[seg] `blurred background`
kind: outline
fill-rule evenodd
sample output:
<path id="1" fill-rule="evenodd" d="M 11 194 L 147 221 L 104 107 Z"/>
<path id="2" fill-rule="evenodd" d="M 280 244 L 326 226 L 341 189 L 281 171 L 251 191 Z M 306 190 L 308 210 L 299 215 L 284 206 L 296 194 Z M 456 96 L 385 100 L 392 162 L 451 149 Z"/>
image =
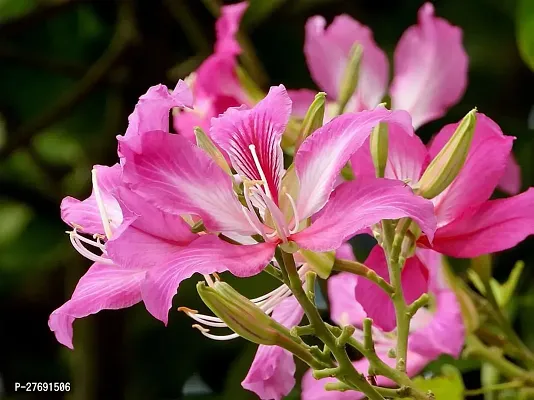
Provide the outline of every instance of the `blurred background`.
<path id="1" fill-rule="evenodd" d="M 172 308 L 168 327 L 148 315 L 142 305 L 119 311 L 105 311 L 75 323 L 74 352 L 60 345 L 46 326 L 49 314 L 68 299 L 76 283 L 90 264 L 72 249 L 59 216 L 59 203 L 66 194 L 83 199 L 90 193 L 90 171 L 92 164 L 113 164 L 116 160 L 116 135 L 124 133 L 128 118 L 137 100 L 152 84 L 165 83 L 170 87 L 193 71 L 212 50 L 217 2 L 208 0 L 0 0 L 0 397 L 8 399 L 252 399 L 256 397 L 240 387 L 256 348 L 243 340 L 212 342 L 190 327 L 192 321 Z M 522 0 L 522 10 L 515 0 L 435 0 L 436 13 L 464 29 L 464 43 L 470 58 L 469 86 L 463 100 L 443 119 L 424 126 L 419 132 L 426 141 L 445 123 L 457 121 L 475 106 L 498 122 L 505 133 L 518 137 L 513 147 L 523 171 L 523 190 L 534 183 L 534 113 L 533 109 L 534 75 L 527 65 L 534 52 L 534 0 Z M 330 21 L 336 14 L 347 13 L 371 28 L 379 45 L 391 55 L 402 32 L 416 21 L 416 14 L 423 0 L 253 0 L 241 26 L 245 37 L 251 42 L 264 71 L 263 88 L 283 82 L 288 88 L 314 88 L 302 52 L 306 19 L 320 13 Z M 515 325 L 527 343 L 534 349 L 534 254 L 532 237 L 514 249 L 498 255 L 495 260 L 495 276 L 504 279 L 517 260 L 524 260 L 527 265 L 514 303 Z M 14 381 L 72 382 L 70 394 L 14 394 Z M 261 294 L 276 284 L 268 275 L 234 283 L 245 295 Z M 182 285 L 174 304 L 202 309 L 193 278 Z M 459 362 L 468 387 L 474 388 L 480 385 L 475 363 Z M 369 244 L 355 240 L 358 255 L 364 259 Z M 298 387 L 289 397 L 298 399 Z"/>

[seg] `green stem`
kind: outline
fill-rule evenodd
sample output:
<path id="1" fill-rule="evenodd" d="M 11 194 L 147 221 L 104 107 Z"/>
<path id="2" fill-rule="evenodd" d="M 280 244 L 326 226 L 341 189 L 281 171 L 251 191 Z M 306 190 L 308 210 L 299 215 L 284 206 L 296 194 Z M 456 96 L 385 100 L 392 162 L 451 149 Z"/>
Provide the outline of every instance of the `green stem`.
<path id="1" fill-rule="evenodd" d="M 353 261 L 340 259 L 336 259 L 333 266 L 333 270 L 352 273 L 357 275 L 362 276 L 370 280 L 384 290 L 390 296 L 394 294 L 394 290 L 392 286 L 385 280 L 381 277 L 373 270 L 361 263 Z"/>
<path id="2" fill-rule="evenodd" d="M 530 368 L 534 367 L 534 355 L 515 332 L 508 319 L 504 314 L 496 299 L 493 289 L 488 279 L 483 279 L 483 283 L 484 285 L 486 298 L 489 302 L 494 312 L 493 316 L 497 321 L 503 332 L 507 337 L 523 356 L 526 363 Z"/>
<path id="3" fill-rule="evenodd" d="M 464 392 L 464 396 L 475 396 L 502 390 L 517 388 L 524 386 L 523 382 L 517 381 L 510 381 L 512 382 L 507 382 L 493 385 L 474 390 L 467 390 Z"/>
<path id="4" fill-rule="evenodd" d="M 346 352 L 345 347 L 338 347 L 336 344 L 336 338 L 328 328 L 322 319 L 317 308 L 310 300 L 303 289 L 301 281 L 297 271 L 293 255 L 282 251 L 282 256 L 285 267 L 281 268 L 286 270 L 289 281 L 289 285 L 295 297 L 303 308 L 307 316 L 311 326 L 313 326 L 316 335 L 331 351 L 337 361 L 338 365 L 335 369 L 335 377 L 350 386 L 363 393 L 371 400 L 385 400 L 367 381 L 364 376 L 356 371 L 351 361 Z"/>
<path id="5" fill-rule="evenodd" d="M 474 335 L 469 335 L 466 341 L 467 345 L 465 352 L 466 356 L 476 358 L 488 362 L 497 368 L 501 373 L 503 375 L 511 379 L 520 380 L 529 384 L 530 385 L 534 385 L 534 374 L 523 369 L 504 358 L 500 352 L 496 349 L 491 349 L 487 347 Z"/>

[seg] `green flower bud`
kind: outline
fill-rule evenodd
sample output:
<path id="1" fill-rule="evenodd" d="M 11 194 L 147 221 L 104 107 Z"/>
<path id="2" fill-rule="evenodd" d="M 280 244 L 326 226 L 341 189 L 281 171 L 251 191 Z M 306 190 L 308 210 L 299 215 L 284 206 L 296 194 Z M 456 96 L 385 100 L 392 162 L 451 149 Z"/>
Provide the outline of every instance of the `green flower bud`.
<path id="1" fill-rule="evenodd" d="M 424 198 L 431 199 L 435 197 L 448 187 L 457 176 L 464 164 L 467 157 L 474 133 L 476 122 L 476 107 L 466 115 L 462 120 L 454 133 L 449 140 L 428 166 L 417 186 L 419 194 Z"/>
<path id="2" fill-rule="evenodd" d="M 360 66 L 363 53 L 363 49 L 361 45 L 355 43 L 351 49 L 348 62 L 341 83 L 338 101 L 338 115 L 341 115 L 344 111 L 347 104 L 356 90 L 358 83 Z"/>
<path id="3" fill-rule="evenodd" d="M 232 173 L 228 164 L 226 160 L 220 150 L 216 146 L 205 132 L 199 127 L 195 127 L 194 131 L 196 138 L 197 146 L 204 150 L 215 162 L 215 163 L 229 175 L 232 176 Z"/>
<path id="4" fill-rule="evenodd" d="M 375 168 L 377 178 L 383 178 L 385 174 L 385 171 L 388 158 L 388 127 L 386 123 L 379 123 L 373 130 L 371 134 L 370 141 L 370 149 L 374 166 Z"/>
<path id="5" fill-rule="evenodd" d="M 295 145 L 295 152 L 296 152 L 304 140 L 310 135 L 318 128 L 322 127 L 325 113 L 326 93 L 320 92 L 316 95 L 314 100 L 308 109 L 301 126 L 300 132 Z"/>

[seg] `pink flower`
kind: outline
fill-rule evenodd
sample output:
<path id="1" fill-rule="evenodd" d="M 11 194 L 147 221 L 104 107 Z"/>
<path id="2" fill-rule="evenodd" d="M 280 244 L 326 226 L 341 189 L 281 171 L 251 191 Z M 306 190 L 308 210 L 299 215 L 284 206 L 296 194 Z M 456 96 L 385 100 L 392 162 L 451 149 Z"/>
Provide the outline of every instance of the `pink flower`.
<path id="1" fill-rule="evenodd" d="M 196 125 L 207 131 L 211 118 L 223 113 L 229 107 L 238 106 L 242 104 L 252 105 L 252 102 L 244 92 L 240 84 L 236 73 L 237 63 L 236 57 L 241 53 L 241 49 L 235 37 L 239 28 L 240 21 L 248 6 L 247 1 L 235 4 L 221 7 L 221 15 L 216 24 L 216 36 L 215 51 L 200 66 L 196 72 L 192 74 L 190 83 L 192 87 L 195 100 L 195 110 L 184 110 L 174 115 L 174 126 L 179 133 L 190 139 L 194 139 L 193 129 Z"/>
<path id="2" fill-rule="evenodd" d="M 234 189 L 233 180 L 202 150 L 180 135 L 171 135 L 161 131 L 148 132 L 133 139 L 134 146 L 130 146 L 130 139 L 120 141 L 120 151 L 123 156 L 123 178 L 130 190 L 165 213 L 177 216 L 191 214 L 201 219 L 207 231 L 233 237 L 260 235 L 264 242 L 242 246 L 230 245 L 212 234 L 200 237 L 185 249 L 175 263 L 166 262 L 148 272 L 144 300 L 148 310 L 159 319 L 165 321 L 179 282 L 203 265 L 224 267 L 237 276 L 249 276 L 259 273 L 273 257 L 276 245 L 292 241 L 302 248 L 320 252 L 337 249 L 345 239 L 383 219 L 395 219 L 410 215 L 428 236 L 432 237 L 435 222 L 431 203 L 414 195 L 403 183 L 394 180 L 367 178 L 345 183 L 334 189 L 334 184 L 342 168 L 370 134 L 372 127 L 381 122 L 397 125 L 409 134 L 412 130 L 409 117 L 405 112 L 382 109 L 341 116 L 318 130 L 303 143 L 294 159 L 294 168 L 299 187 L 283 187 L 283 158 L 280 141 L 291 111 L 291 102 L 283 86 L 272 87 L 268 95 L 252 109 L 232 108 L 212 122 L 211 137 L 228 156 L 243 183 L 243 204 L 239 201 Z M 137 254 L 137 248 L 126 243 L 112 254 L 115 259 L 127 259 L 132 269 L 147 257 L 157 257 L 149 253 Z M 202 248 L 193 245 L 204 240 L 208 242 Z M 309 227 L 305 221 L 311 217 L 313 221 Z"/>
<path id="3" fill-rule="evenodd" d="M 422 370 L 424 366 L 442 354 L 458 357 L 463 346 L 465 333 L 460 308 L 453 292 L 447 286 L 440 275 L 441 265 L 441 256 L 437 253 L 426 250 L 422 258 L 429 263 L 426 267 L 431 271 L 430 292 L 435 301 L 436 306 L 434 312 L 424 308 L 419 310 L 413 318 L 408 343 L 407 372 L 409 376 L 414 376 Z M 351 324 L 360 328 L 363 320 L 366 316 L 354 295 L 366 280 L 348 273 L 342 273 L 328 279 L 328 288 L 333 320 L 340 325 Z M 328 392 L 324 390 L 324 385 L 329 382 L 334 382 L 332 378 L 314 380 L 310 370 L 303 376 L 302 387 L 302 396 L 303 400 L 336 399 L 361 399 L 363 395 L 353 391 L 343 392 Z M 386 334 L 374 325 L 373 334 L 377 355 L 388 365 L 395 366 L 395 360 L 387 356 L 388 351 L 396 346 L 395 334 Z M 353 363 L 355 367 L 360 373 L 367 374 L 369 364 L 367 359 L 363 358 Z M 394 382 L 382 376 L 377 376 L 377 385 L 382 386 L 395 386 Z M 362 330 L 357 330 L 354 336 L 358 339 L 363 341 L 363 334 Z M 415 259 L 410 258 L 407 265 Z M 382 251 L 378 247 L 374 251 Z"/>
<path id="4" fill-rule="evenodd" d="M 444 115 L 447 109 L 456 103 L 464 93 L 467 82 L 468 59 L 462 44 L 462 31 L 457 27 L 453 26 L 443 19 L 434 16 L 434 6 L 430 3 L 426 3 L 420 9 L 418 15 L 419 23 L 407 29 L 400 39 L 394 54 L 394 77 L 389 91 L 393 109 L 407 110 L 411 115 L 415 128 Z M 356 110 L 372 109 L 381 102 L 386 93 L 389 79 L 387 56 L 377 45 L 369 28 L 356 21 L 347 15 L 340 15 L 335 18 L 330 26 L 326 28 L 326 20 L 320 16 L 311 17 L 307 23 L 304 50 L 312 77 L 319 87 L 326 92 L 329 98 L 334 101 L 338 99 L 341 82 L 347 65 L 350 48 L 356 43 L 362 46 L 363 54 L 357 90 L 347 108 L 351 111 Z M 304 90 L 291 93 L 293 100 L 304 104 L 297 109 L 305 110 L 312 101 L 314 95 L 311 91 Z"/>
<path id="5" fill-rule="evenodd" d="M 504 199 L 488 200 L 509 166 L 510 154 L 514 138 L 504 134 L 496 123 L 483 114 L 477 114 L 477 121 L 474 135 L 467 159 L 459 174 L 447 189 L 433 200 L 438 227 L 431 244 L 423 234 L 417 244 L 421 247 L 429 247 L 443 254 L 455 257 L 470 258 L 511 248 L 534 232 L 534 189 L 530 189 L 519 195 Z M 389 129 L 389 149 L 385 177 L 402 180 L 415 187 L 429 162 L 439 151 L 448 140 L 458 125 L 452 124 L 443 128 L 433 140 L 427 149 L 417 136 L 409 136 L 395 127 Z M 363 300 L 383 298 L 379 288 L 366 285 L 366 294 L 362 293 L 360 298 L 363 305 L 374 308 L 366 310 L 383 329 L 392 329 L 394 319 L 391 313 L 375 313 L 373 309 L 381 309 L 385 304 Z M 373 176 L 375 173 L 370 154 L 369 145 L 364 145 L 351 159 L 351 164 L 357 177 Z M 406 275 L 417 271 L 406 268 L 403 271 L 404 290 L 416 297 L 426 289 L 422 279 L 415 280 Z"/>

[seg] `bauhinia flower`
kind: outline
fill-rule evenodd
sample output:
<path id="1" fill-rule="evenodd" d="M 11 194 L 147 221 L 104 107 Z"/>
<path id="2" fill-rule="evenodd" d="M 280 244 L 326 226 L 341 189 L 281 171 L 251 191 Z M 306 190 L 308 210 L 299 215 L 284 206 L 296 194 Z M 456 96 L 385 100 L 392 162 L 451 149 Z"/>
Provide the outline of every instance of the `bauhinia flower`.
<path id="1" fill-rule="evenodd" d="M 193 128 L 198 126 L 207 131 L 210 125 L 211 118 L 223 113 L 229 107 L 239 106 L 243 104 L 252 105 L 253 103 L 242 88 L 238 78 L 236 70 L 238 66 L 237 57 L 241 52 L 241 48 L 235 37 L 242 17 L 248 6 L 245 2 L 221 7 L 221 15 L 216 23 L 216 40 L 214 53 L 208 57 L 188 79 L 188 83 L 191 85 L 194 97 L 194 109 L 185 109 L 176 113 L 174 117 L 174 125 L 176 131 L 190 139 L 194 139 Z"/>
<path id="2" fill-rule="evenodd" d="M 507 168 L 514 137 L 504 135 L 496 123 L 483 114 L 478 113 L 474 134 L 466 161 L 457 176 L 443 192 L 433 199 L 438 226 L 432 244 L 423 234 L 417 241 L 418 247 L 429 247 L 443 254 L 455 257 L 470 258 L 511 248 L 534 232 L 534 189 L 530 189 L 519 195 L 503 199 L 489 200 Z M 416 135 L 408 136 L 394 127 L 389 129 L 389 142 L 388 161 L 385 172 L 385 177 L 403 181 L 415 188 L 429 163 L 439 152 L 455 131 L 459 124 L 452 124 L 444 127 L 436 136 L 427 148 Z M 379 293 L 380 289 L 366 284 L 367 292 L 362 290 L 358 300 L 373 308 L 365 311 L 385 329 L 392 329 L 394 321 L 392 315 L 383 313 L 381 307 L 385 304 L 364 300 L 374 298 L 382 298 Z M 374 176 L 375 172 L 370 153 L 369 146 L 363 146 L 351 159 L 351 165 L 357 178 L 368 176 Z M 406 291 L 420 292 L 424 287 L 415 288 L 416 282 L 406 276 L 404 287 Z M 405 268 L 402 275 L 408 274 L 410 270 Z"/>
<path id="3" fill-rule="evenodd" d="M 403 109 L 410 113 L 414 127 L 417 128 L 425 123 L 443 116 L 448 108 L 458 102 L 465 90 L 467 82 L 468 57 L 462 45 L 462 31 L 441 18 L 434 16 L 434 6 L 430 3 L 426 3 L 420 9 L 418 15 L 419 23 L 407 29 L 400 39 L 394 54 L 394 75 L 389 92 L 393 109 Z M 334 104 L 339 97 L 343 76 L 347 67 L 350 49 L 357 43 L 362 47 L 363 52 L 359 70 L 357 89 L 347 107 L 347 111 L 357 111 L 374 108 L 380 103 L 386 94 L 389 80 L 389 72 L 387 56 L 377 45 L 370 29 L 347 15 L 339 15 L 326 29 L 326 20 L 320 16 L 311 17 L 307 23 L 304 50 L 312 78 Z M 299 104 L 297 109 L 306 109 L 313 99 L 313 92 L 306 90 L 291 92 L 292 99 Z"/>
<path id="4" fill-rule="evenodd" d="M 320 252 L 335 250 L 349 237 L 383 219 L 395 219 L 408 216 L 415 220 L 428 237 L 432 237 L 435 222 L 431 202 L 414 195 L 409 187 L 395 180 L 367 178 L 335 186 L 340 171 L 369 135 L 373 127 L 380 122 L 398 126 L 409 133 L 412 129 L 409 115 L 402 111 L 390 111 L 383 108 L 339 117 L 321 128 L 303 142 L 288 172 L 297 176 L 290 188 L 284 185 L 283 155 L 280 141 L 291 112 L 291 103 L 284 86 L 272 87 L 268 95 L 253 108 L 232 108 L 212 122 L 210 134 L 216 144 L 225 152 L 239 176 L 235 180 L 202 150 L 180 135 L 171 135 L 162 131 L 152 131 L 120 142 L 120 152 L 123 156 L 123 178 L 129 189 L 165 213 L 175 215 L 191 215 L 197 224 L 201 221 L 205 233 L 186 248 L 171 262 L 157 262 L 161 266 L 150 270 L 145 281 L 147 296 L 143 298 L 149 311 L 163 321 L 167 321 L 167 314 L 180 282 L 198 270 L 202 266 L 217 266 L 217 271 L 226 270 L 239 277 L 256 275 L 271 261 L 278 245 Z M 124 241 L 123 245 L 115 247 L 114 256 L 132 268 L 144 263 L 146 258 L 158 256 Z M 248 245 L 240 246 L 227 243 L 229 237 Z M 250 235 L 258 241 L 251 244 Z"/>
<path id="5" fill-rule="evenodd" d="M 422 261 L 416 261 L 415 257 L 408 260 L 405 268 L 410 268 L 410 264 L 414 262 L 425 262 L 431 274 L 430 285 L 431 307 L 419 309 L 412 319 L 408 343 L 408 353 L 406 371 L 409 376 L 413 376 L 417 374 L 429 363 L 442 354 L 458 357 L 463 346 L 465 333 L 461 312 L 454 293 L 447 285 L 440 274 L 441 268 L 441 257 L 438 253 L 428 250 L 423 250 L 421 256 Z M 332 319 L 341 326 L 351 324 L 357 327 L 354 337 L 360 341 L 364 340 L 361 328 L 366 313 L 355 297 L 358 289 L 366 280 L 349 273 L 341 273 L 328 279 L 328 290 Z M 315 380 L 309 370 L 302 379 L 302 400 L 342 399 L 357 399 L 364 398 L 363 394 L 352 391 L 344 392 L 328 391 L 324 390 L 324 384 L 336 381 L 332 378 L 327 378 Z M 395 367 L 395 359 L 388 356 L 388 352 L 396 347 L 396 332 L 387 333 L 374 326 L 372 331 L 376 352 L 379 358 L 391 367 Z M 364 358 L 354 362 L 356 370 L 366 375 L 369 368 L 369 361 Z M 378 386 L 397 386 L 394 382 L 382 376 L 376 376 L 376 382 Z M 377 246 L 372 252 L 383 252 L 381 248 Z M 367 265 L 375 268 L 374 264 Z"/>

